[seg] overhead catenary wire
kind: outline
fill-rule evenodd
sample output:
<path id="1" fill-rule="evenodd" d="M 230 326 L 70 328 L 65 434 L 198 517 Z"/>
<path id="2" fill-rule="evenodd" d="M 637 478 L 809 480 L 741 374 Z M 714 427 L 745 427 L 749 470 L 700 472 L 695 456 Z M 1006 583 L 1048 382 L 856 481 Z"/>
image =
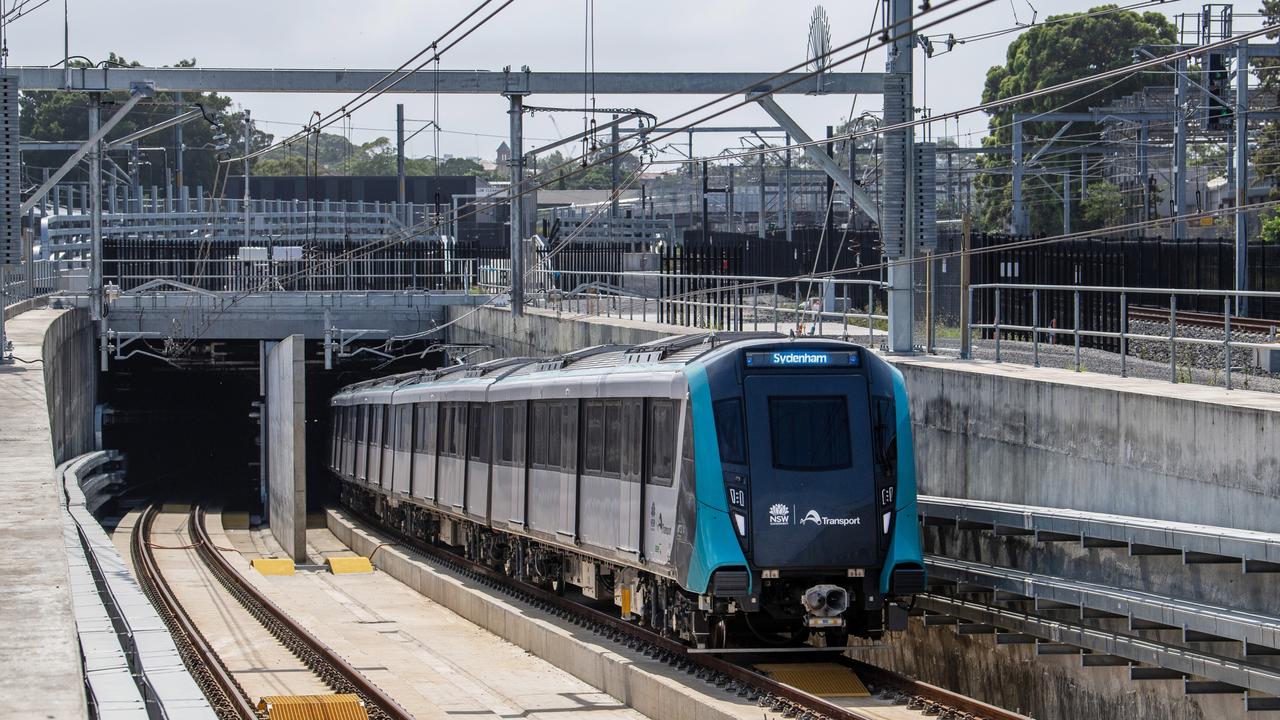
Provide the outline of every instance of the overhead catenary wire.
<path id="1" fill-rule="evenodd" d="M 844 133 L 832 139 L 849 140 L 878 135 L 897 130 L 913 128 L 930 123 L 994 109 L 1131 73 L 1142 71 L 1153 66 L 1166 64 L 1171 61 L 1197 56 L 1277 31 L 1277 24 L 1269 24 L 1262 28 L 1216 42 L 1192 48 L 1131 65 L 1106 71 L 1031 91 L 924 118 L 879 127 L 872 130 Z M 766 150 L 752 150 L 725 156 L 726 160 L 753 157 L 760 154 L 770 154 L 789 149 L 800 149 L 826 143 L 825 139 L 773 147 Z M 656 160 L 653 164 L 676 164 L 689 161 L 681 160 Z"/>
<path id="2" fill-rule="evenodd" d="M 465 217 L 460 215 L 451 220 L 445 217 L 406 228 L 399 236 L 367 243 L 326 261 L 324 265 L 330 268 L 376 251 L 442 228 L 447 223 Z M 957 4 L 961 0 L 944 0 L 926 6 L 918 13 L 885 26 L 882 30 L 879 43 L 864 50 L 826 65 L 827 69 L 859 57 L 868 52 L 911 35 L 915 31 L 905 31 L 895 36 L 889 34 L 889 29 L 914 22 L 923 15 Z M 807 60 L 738 90 L 721 96 L 677 115 L 660 124 L 669 124 L 755 88 L 761 83 L 771 82 L 802 68 L 813 59 Z M 574 158 L 534 175 L 529 180 L 546 179 L 540 183 L 524 182 L 520 192 L 512 194 L 511 198 L 525 196 L 561 180 L 554 174 L 577 162 L 580 158 Z M 746 100 L 687 123 L 662 135 L 660 139 L 677 134 L 755 100 Z M 958 17 L 996 0 L 978 0 L 973 4 L 941 17 L 935 17 L 916 30 L 924 29 Z M 801 73 L 778 86 L 763 91 L 758 95 L 769 95 L 812 77 L 819 71 Z M 630 152 L 620 150 L 610 154 L 603 154 L 583 166 L 582 170 L 611 161 Z M 865 41 L 866 37 L 860 37 L 822 54 L 827 57 Z M 243 293 L 220 306 L 219 315 L 248 295 Z M 310 274 L 308 269 L 278 279 L 283 282 Z M 198 333 L 188 339 L 187 348 L 199 337 Z M 644 144 L 651 142 L 646 137 Z"/>
<path id="3" fill-rule="evenodd" d="M 266 147 L 239 157 L 233 157 L 223 161 L 227 163 L 244 161 L 258 157 L 275 148 L 289 144 L 301 138 L 308 132 L 321 130 L 348 116 L 397 86 L 406 79 L 440 57 L 468 37 L 515 1 L 507 0 L 457 37 L 440 49 L 438 45 L 495 0 L 483 0 L 480 4 L 433 41 L 394 70 L 390 71 L 372 85 L 338 108 L 321 117 L 319 121 L 312 123 L 288 138 L 270 144 Z M 432 53 L 431 57 L 409 70 L 404 69 L 427 53 Z"/>

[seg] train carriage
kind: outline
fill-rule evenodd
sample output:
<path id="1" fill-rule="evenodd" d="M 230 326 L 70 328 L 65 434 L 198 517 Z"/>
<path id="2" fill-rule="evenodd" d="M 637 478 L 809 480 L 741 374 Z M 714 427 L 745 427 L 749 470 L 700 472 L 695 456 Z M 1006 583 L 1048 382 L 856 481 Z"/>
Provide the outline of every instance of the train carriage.
<path id="1" fill-rule="evenodd" d="M 590 598 L 613 599 L 624 615 L 697 645 L 776 643 L 821 637 L 841 645 L 849 632 L 873 638 L 906 622 L 901 604 L 925 585 L 915 501 L 914 453 L 901 374 L 860 346 L 833 340 L 725 334 L 676 337 L 639 346 L 601 346 L 550 359 L 517 358 L 397 376 L 351 385 L 334 396 L 332 470 L 342 483 L 344 501 L 396 528 L 450 546 L 523 579 L 561 589 L 572 586 Z"/>

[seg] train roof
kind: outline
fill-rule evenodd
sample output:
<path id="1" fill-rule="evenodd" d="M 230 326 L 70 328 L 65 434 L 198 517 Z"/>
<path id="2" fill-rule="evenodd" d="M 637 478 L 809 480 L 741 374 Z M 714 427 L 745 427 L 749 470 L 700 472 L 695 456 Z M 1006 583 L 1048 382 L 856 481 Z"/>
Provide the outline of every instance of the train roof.
<path id="1" fill-rule="evenodd" d="M 669 336 L 638 345 L 611 344 L 594 346 L 555 356 L 541 358 L 529 357 L 502 358 L 479 363 L 464 363 L 434 370 L 420 370 L 354 383 L 343 388 L 333 396 L 334 404 L 366 402 L 411 390 L 418 400 L 430 399 L 430 388 L 469 386 L 480 393 L 494 383 L 518 385 L 546 380 L 615 373 L 620 370 L 649 373 L 680 373 L 683 367 L 696 360 L 706 360 L 743 347 L 791 339 L 822 344 L 848 344 L 831 338 L 796 338 L 776 332 L 713 332 Z"/>

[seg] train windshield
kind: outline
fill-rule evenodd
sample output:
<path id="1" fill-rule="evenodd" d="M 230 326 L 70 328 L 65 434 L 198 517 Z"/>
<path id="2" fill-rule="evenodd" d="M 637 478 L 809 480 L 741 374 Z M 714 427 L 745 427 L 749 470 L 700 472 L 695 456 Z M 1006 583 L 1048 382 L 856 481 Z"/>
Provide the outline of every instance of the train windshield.
<path id="1" fill-rule="evenodd" d="M 778 469 L 797 471 L 827 471 L 847 469 L 852 463 L 849 416 L 845 396 L 770 396 L 768 404 L 773 466 Z"/>

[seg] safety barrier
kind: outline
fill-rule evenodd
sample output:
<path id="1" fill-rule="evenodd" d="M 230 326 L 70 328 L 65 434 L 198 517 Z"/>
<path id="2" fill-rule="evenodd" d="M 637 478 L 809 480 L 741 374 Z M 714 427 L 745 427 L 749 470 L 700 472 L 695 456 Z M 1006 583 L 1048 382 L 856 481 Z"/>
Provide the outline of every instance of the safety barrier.
<path id="1" fill-rule="evenodd" d="M 215 720 L 217 716 L 184 665 L 169 631 L 138 585 L 134 576 L 91 510 L 110 498 L 116 466 L 124 459 L 115 451 L 96 451 L 75 458 L 57 467 L 55 476 L 62 485 L 66 502 L 63 527 L 64 545 L 70 569 L 74 613 L 83 660 L 86 686 L 95 716 L 127 719 L 186 718 Z"/>

